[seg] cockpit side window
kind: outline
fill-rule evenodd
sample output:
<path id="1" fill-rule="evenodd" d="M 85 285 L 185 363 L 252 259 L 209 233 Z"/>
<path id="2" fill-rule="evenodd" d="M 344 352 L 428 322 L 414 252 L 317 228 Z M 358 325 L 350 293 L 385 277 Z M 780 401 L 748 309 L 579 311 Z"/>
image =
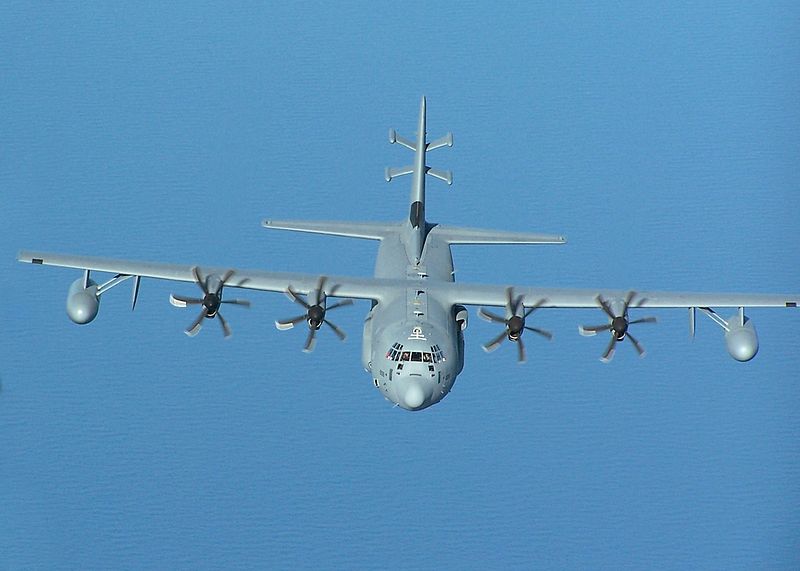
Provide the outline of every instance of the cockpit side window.
<path id="1" fill-rule="evenodd" d="M 441 349 L 440 349 L 438 345 L 433 345 L 435 346 L 431 346 L 432 357 L 434 363 L 438 363 L 446 360 Z"/>
<path id="2" fill-rule="evenodd" d="M 391 348 L 387 351 L 386 358 L 393 361 L 399 361 L 401 352 L 403 346 L 398 343 L 394 343 Z"/>

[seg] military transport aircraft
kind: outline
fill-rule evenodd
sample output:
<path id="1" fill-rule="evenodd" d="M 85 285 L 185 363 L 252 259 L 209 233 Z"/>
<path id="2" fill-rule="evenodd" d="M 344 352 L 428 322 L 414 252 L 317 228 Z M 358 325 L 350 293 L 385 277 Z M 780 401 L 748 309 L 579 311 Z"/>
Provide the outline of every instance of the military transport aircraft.
<path id="1" fill-rule="evenodd" d="M 250 306 L 248 301 L 224 297 L 230 288 L 283 292 L 300 307 L 300 315 L 275 322 L 278 330 L 286 330 L 304 322 L 309 329 L 303 350 L 312 351 L 318 331 L 325 325 L 342 340 L 346 335 L 329 320 L 329 311 L 351 304 L 354 297 L 372 302 L 363 329 L 362 363 L 385 398 L 407 410 L 422 410 L 440 401 L 448 394 L 464 365 L 464 332 L 468 322 L 467 306 L 494 306 L 499 312 L 481 308 L 478 314 L 502 329 L 482 347 L 490 352 L 506 341 L 516 344 L 520 363 L 526 358 L 523 335 L 526 331 L 550 339 L 550 332 L 528 324 L 534 312 L 548 308 L 594 308 L 607 318 L 602 324 L 578 327 L 581 335 L 607 334 L 609 341 L 600 359 L 610 361 L 619 342 L 627 339 L 641 356 L 645 350 L 630 330 L 631 326 L 656 322 L 654 317 L 632 317 L 641 308 L 688 308 L 692 335 L 697 309 L 722 327 L 729 354 L 738 361 L 750 361 L 759 349 L 756 330 L 744 311 L 745 307 L 797 307 L 800 295 L 759 294 L 685 293 L 627 290 L 573 289 L 455 283 L 451 244 L 564 244 L 563 236 L 507 232 L 440 225 L 426 220 L 425 182 L 428 175 L 452 185 L 452 173 L 427 166 L 426 152 L 454 145 L 451 133 L 429 143 L 426 134 L 426 100 L 422 97 L 416 139 L 407 139 L 390 130 L 389 140 L 411 150 L 415 156 L 409 166 L 386 169 L 386 181 L 405 174 L 412 177 L 408 217 L 397 223 L 267 220 L 262 223 L 267 228 L 376 240 L 380 242 L 373 278 L 217 268 L 22 251 L 18 261 L 81 269 L 86 272 L 69 287 L 66 308 L 71 320 L 82 325 L 95 319 L 102 295 L 125 280 L 133 280 L 132 307 L 136 303 L 141 277 L 194 283 L 198 289 L 198 298 L 172 294 L 169 301 L 177 307 L 197 306 L 200 312 L 185 332 L 191 336 L 197 334 L 206 319 L 217 319 L 226 338 L 231 330 L 220 309 L 227 305 Z M 89 276 L 91 271 L 115 274 L 100 286 Z M 738 308 L 732 316 L 723 319 L 712 307 Z M 329 298 L 342 300 L 330 304 Z"/>

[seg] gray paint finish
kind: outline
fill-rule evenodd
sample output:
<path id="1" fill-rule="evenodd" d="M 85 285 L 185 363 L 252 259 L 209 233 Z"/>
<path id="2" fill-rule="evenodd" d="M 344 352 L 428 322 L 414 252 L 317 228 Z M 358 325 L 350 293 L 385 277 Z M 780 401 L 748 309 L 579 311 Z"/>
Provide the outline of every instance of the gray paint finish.
<path id="1" fill-rule="evenodd" d="M 610 317 L 628 320 L 626 300 L 632 298 L 632 290 L 544 288 L 521 285 L 484 285 L 455 282 L 451 244 L 564 244 L 564 236 L 443 226 L 425 220 L 425 174 L 452 183 L 452 175 L 427 166 L 426 151 L 454 144 L 451 133 L 429 144 L 426 131 L 426 99 L 421 98 L 417 137 L 414 142 L 390 131 L 390 143 L 399 143 L 415 153 L 412 166 L 387 170 L 387 180 L 404 175 L 412 176 L 408 218 L 400 223 L 281 220 L 264 220 L 264 228 L 368 239 L 380 241 L 373 278 L 325 275 L 328 286 L 322 294 L 316 290 L 321 280 L 319 275 L 223 268 L 203 267 L 204 276 L 229 275 L 224 287 L 291 293 L 292 300 L 298 293 L 320 301 L 328 297 L 367 299 L 373 302 L 363 330 L 362 364 L 383 396 L 406 410 L 420 410 L 437 403 L 449 393 L 465 361 L 463 330 L 455 317 L 464 305 L 506 306 L 506 339 L 519 344 L 519 361 L 525 360 L 520 332 L 524 332 L 525 318 L 533 307 L 603 309 L 600 300 L 607 300 Z M 758 339 L 751 321 L 742 312 L 726 320 L 716 316 L 710 307 L 796 307 L 800 294 L 696 293 L 637 291 L 631 308 L 700 308 L 723 328 L 729 354 L 740 362 L 751 359 L 758 352 Z M 119 276 L 132 276 L 195 282 L 196 266 L 180 265 L 22 251 L 18 261 L 115 273 L 117 277 L 96 289 L 76 292 L 74 283 L 68 297 L 68 313 L 77 323 L 87 323 L 96 316 L 99 295 L 116 284 Z M 324 302 L 308 309 L 309 335 L 305 350 L 312 350 L 315 332 L 325 322 Z M 627 326 L 619 330 L 610 347 L 626 337 Z M 281 329 L 290 329 L 295 323 L 275 323 Z M 393 347 L 403 346 L 399 356 L 391 354 Z M 644 352 L 631 335 L 627 335 L 639 352 Z M 484 345 L 485 350 L 494 350 L 500 343 Z M 521 303 L 508 305 L 511 294 Z M 607 361 L 614 353 L 608 349 L 602 360 Z"/>

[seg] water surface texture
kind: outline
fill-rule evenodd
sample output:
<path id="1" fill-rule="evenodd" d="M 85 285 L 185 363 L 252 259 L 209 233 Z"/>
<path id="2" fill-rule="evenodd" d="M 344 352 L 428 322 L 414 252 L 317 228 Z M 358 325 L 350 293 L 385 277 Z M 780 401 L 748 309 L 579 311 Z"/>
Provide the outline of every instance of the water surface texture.
<path id="1" fill-rule="evenodd" d="M 598 362 L 606 340 L 579 337 L 577 324 L 603 322 L 600 310 L 540 311 L 535 324 L 556 333 L 553 342 L 528 338 L 529 363 L 518 367 L 511 346 L 487 355 L 479 347 L 497 332 L 471 311 L 466 369 L 445 401 L 418 414 L 390 408 L 359 365 L 364 301 L 337 313 L 335 322 L 350 334 L 345 344 L 323 330 L 313 355 L 302 354 L 303 331 L 277 332 L 272 321 L 297 313 L 283 295 L 245 291 L 254 307 L 226 311 L 235 335 L 225 342 L 215 322 L 191 340 L 182 333 L 193 313 L 169 306 L 168 293 L 196 294 L 192 285 L 145 280 L 133 314 L 128 283 L 104 297 L 95 323 L 75 327 L 64 314 L 65 293 L 79 271 L 17 264 L 16 251 L 24 248 L 192 264 L 371 275 L 376 247 L 370 242 L 269 232 L 259 226 L 263 217 L 394 221 L 406 217 L 410 180 L 382 181 L 384 166 L 407 164 L 411 155 L 386 141 L 389 127 L 413 137 L 420 97 L 427 95 L 429 137 L 454 132 L 455 147 L 430 153 L 430 165 L 455 171 L 453 187 L 429 181 L 427 216 L 443 223 L 567 235 L 567 246 L 456 247 L 457 279 L 478 282 L 675 290 L 785 292 L 799 291 L 800 6 L 786 2 L 759 6 L 623 3 L 614 6 L 486 3 L 300 4 L 89 3 L 49 5 L 9 2 L 0 21 L 0 198 L 0 293 L 4 328 L 0 369 L 0 569 L 235 569 L 239 568 L 388 569 L 795 569 L 800 567 L 800 310 L 749 310 L 762 342 L 757 359 L 742 365 L 728 357 L 719 328 L 703 316 L 691 343 L 685 311 L 655 311 L 660 323 L 636 330 L 649 353 L 640 361 L 630 346 L 621 347 L 610 365 Z"/>

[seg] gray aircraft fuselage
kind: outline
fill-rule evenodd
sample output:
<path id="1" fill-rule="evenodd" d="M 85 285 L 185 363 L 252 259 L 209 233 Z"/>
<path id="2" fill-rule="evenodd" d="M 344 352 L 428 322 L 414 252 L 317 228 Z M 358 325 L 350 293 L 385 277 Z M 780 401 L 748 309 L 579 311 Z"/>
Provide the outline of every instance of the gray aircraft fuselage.
<path id="1" fill-rule="evenodd" d="M 427 231 L 432 227 L 425 219 L 425 176 L 428 170 L 425 161 L 427 147 L 425 98 L 421 104 L 413 168 L 409 216 L 394 239 L 381 239 L 374 274 L 376 278 L 404 279 L 409 283 L 404 293 L 374 305 L 367 317 L 364 328 L 362 358 L 365 369 L 371 373 L 375 385 L 387 399 L 408 410 L 420 410 L 439 402 L 451 389 L 464 364 L 464 343 L 461 324 L 456 319 L 456 309 L 429 295 L 426 286 L 429 281 L 453 281 L 454 271 L 450 245 Z"/>
<path id="2" fill-rule="evenodd" d="M 420 410 L 438 402 L 450 391 L 464 364 L 464 341 L 460 322 L 456 320 L 456 308 L 446 305 L 428 294 L 427 285 L 430 281 L 453 281 L 453 264 L 449 244 L 443 242 L 434 235 L 428 236 L 421 254 L 421 260 L 410 260 L 407 255 L 407 241 L 404 236 L 415 231 L 408 222 L 398 241 L 382 240 L 379 248 L 375 273 L 375 277 L 407 279 L 408 286 L 404 294 L 374 305 L 365 322 L 363 341 L 363 365 L 372 375 L 374 383 L 387 399 L 408 410 Z"/>

